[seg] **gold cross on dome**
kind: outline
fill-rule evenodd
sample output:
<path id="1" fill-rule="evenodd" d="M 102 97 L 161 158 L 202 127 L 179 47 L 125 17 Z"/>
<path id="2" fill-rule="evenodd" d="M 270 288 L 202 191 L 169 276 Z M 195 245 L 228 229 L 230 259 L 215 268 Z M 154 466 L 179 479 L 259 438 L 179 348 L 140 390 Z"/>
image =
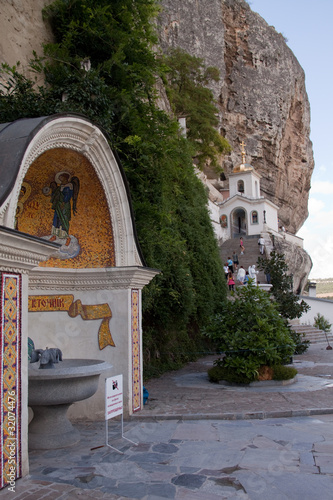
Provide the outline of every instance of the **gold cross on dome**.
<path id="1" fill-rule="evenodd" d="M 243 140 L 240 144 L 242 149 L 241 151 L 242 157 L 242 164 L 245 164 L 245 157 L 246 155 L 245 148 L 246 145 Z"/>

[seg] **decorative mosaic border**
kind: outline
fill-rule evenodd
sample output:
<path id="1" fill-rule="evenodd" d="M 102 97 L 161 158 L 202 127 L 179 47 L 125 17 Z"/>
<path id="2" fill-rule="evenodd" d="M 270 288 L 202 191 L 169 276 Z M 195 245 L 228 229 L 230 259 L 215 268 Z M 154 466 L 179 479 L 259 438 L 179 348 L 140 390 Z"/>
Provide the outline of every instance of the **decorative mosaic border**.
<path id="1" fill-rule="evenodd" d="M 132 344 L 132 406 L 133 412 L 137 411 L 141 409 L 141 370 L 140 347 L 140 311 L 139 307 L 140 293 L 138 289 L 131 289 L 131 322 Z"/>
<path id="2" fill-rule="evenodd" d="M 1 288 L 0 311 L 1 377 L 1 420 L 0 443 L 1 477 L 0 489 L 11 484 L 18 478 L 22 476 L 21 423 L 21 334 L 21 274 L 0 273 Z"/>

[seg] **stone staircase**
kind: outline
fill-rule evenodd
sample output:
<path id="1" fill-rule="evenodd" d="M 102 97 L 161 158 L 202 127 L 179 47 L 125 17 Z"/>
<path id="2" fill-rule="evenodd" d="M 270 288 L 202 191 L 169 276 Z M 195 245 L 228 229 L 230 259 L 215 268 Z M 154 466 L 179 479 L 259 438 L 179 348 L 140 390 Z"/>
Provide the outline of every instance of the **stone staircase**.
<path id="1" fill-rule="evenodd" d="M 233 238 L 226 241 L 220 246 L 220 253 L 223 264 L 227 261 L 228 257 L 232 258 L 233 250 L 237 253 L 239 261 L 239 266 L 243 266 L 247 272 L 249 266 L 254 264 L 256 265 L 256 269 L 258 272 L 257 260 L 260 255 L 258 243 L 259 235 L 251 236 L 252 237 L 247 236 L 243 237 L 243 243 L 245 248 L 244 255 L 241 255 L 240 244 L 240 238 Z M 266 283 L 265 275 L 263 271 L 259 271 L 257 278 L 258 283 Z"/>
<path id="2" fill-rule="evenodd" d="M 327 343 L 328 339 L 329 344 L 333 346 L 333 336 L 332 332 L 326 333 L 320 330 L 313 326 L 309 325 L 304 325 L 298 324 L 300 325 L 291 325 L 291 328 L 298 333 L 303 334 L 306 340 L 308 340 L 312 343 Z M 327 334 L 327 339 L 326 338 Z"/>

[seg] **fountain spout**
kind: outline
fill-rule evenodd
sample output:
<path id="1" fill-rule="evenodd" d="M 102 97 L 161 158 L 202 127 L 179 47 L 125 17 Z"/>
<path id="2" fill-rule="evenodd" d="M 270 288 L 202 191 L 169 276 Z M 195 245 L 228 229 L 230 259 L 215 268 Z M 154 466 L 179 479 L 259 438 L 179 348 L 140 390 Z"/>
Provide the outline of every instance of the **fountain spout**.
<path id="1" fill-rule="evenodd" d="M 50 369 L 54 368 L 54 363 L 57 363 L 62 360 L 62 351 L 58 348 L 46 348 L 45 350 L 39 349 L 34 349 L 31 354 L 31 358 L 30 363 L 40 362 L 39 369 Z"/>

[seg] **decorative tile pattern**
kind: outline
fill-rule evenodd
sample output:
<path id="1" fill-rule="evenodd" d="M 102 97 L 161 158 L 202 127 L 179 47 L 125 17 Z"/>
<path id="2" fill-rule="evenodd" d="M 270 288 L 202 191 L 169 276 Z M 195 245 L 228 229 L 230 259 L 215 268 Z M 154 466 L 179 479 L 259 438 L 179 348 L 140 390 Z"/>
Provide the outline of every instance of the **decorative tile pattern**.
<path id="1" fill-rule="evenodd" d="M 16 479 L 22 476 L 21 453 L 21 274 L 0 273 L 1 287 L 0 318 L 1 366 L 1 428 L 0 443 L 1 465 L 1 488 L 12 485 Z"/>
<path id="2" fill-rule="evenodd" d="M 133 411 L 137 411 L 141 409 L 141 384 L 142 386 L 141 375 L 140 342 L 140 304 L 139 306 L 140 294 L 138 289 L 132 289 L 131 294 L 131 321 L 132 343 L 132 405 Z"/>

